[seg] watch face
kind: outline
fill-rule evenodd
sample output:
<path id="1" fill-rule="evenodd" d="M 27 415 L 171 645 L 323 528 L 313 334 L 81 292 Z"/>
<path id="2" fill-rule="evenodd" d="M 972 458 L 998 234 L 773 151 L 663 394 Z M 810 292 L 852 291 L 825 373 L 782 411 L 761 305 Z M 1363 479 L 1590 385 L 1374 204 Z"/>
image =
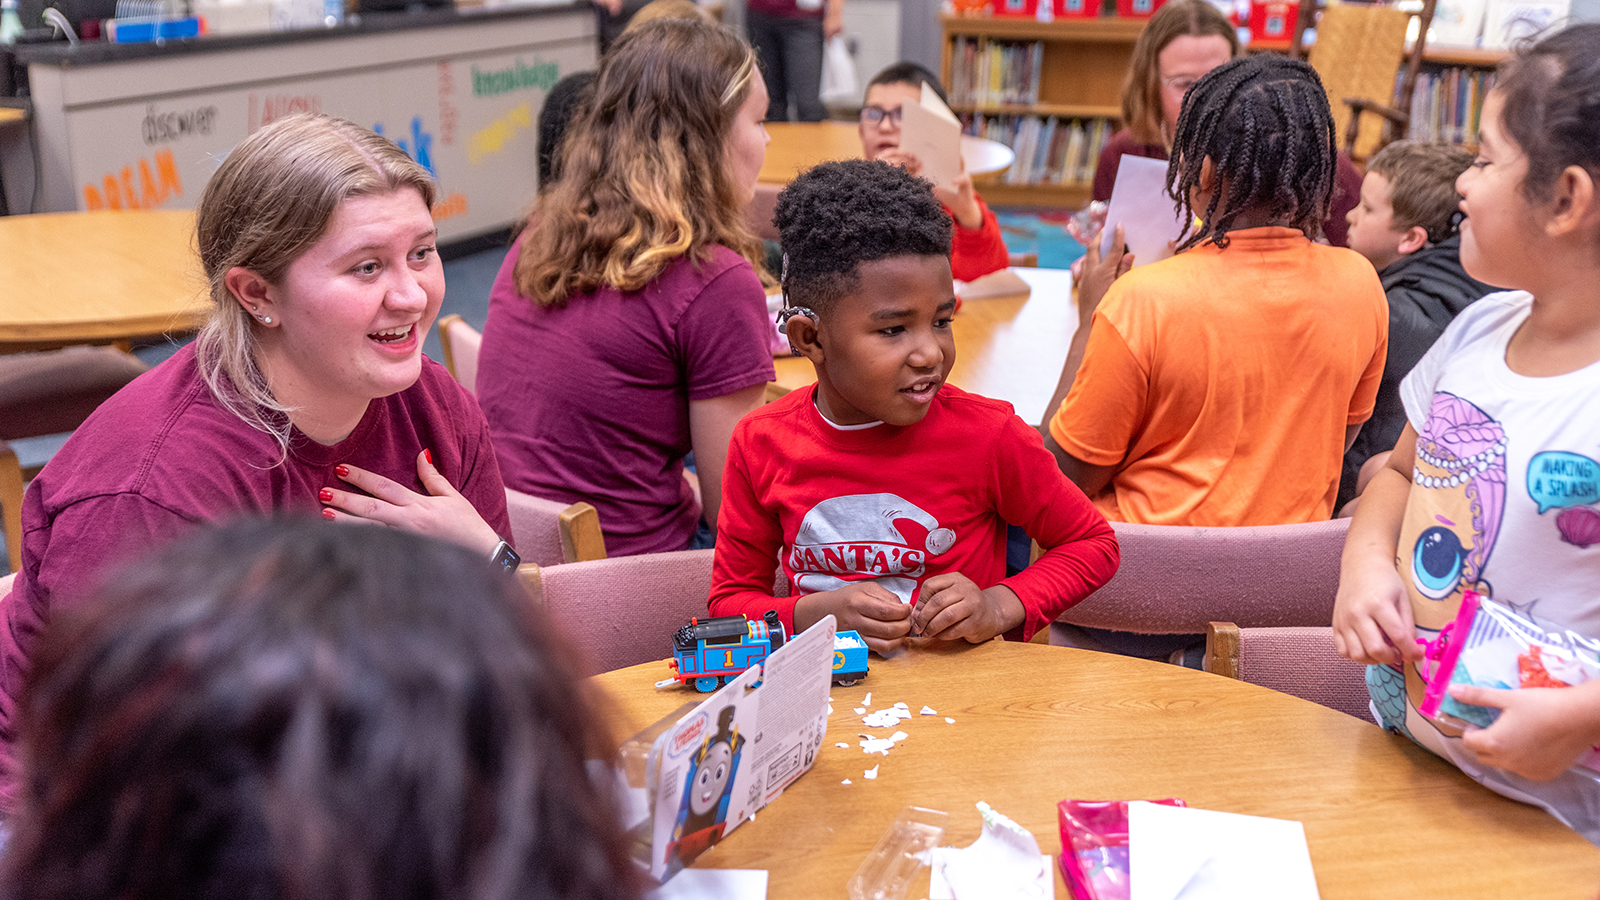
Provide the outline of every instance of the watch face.
<path id="1" fill-rule="evenodd" d="M 509 572 L 514 572 L 520 564 L 520 557 L 508 543 L 503 541 L 497 546 L 491 561 Z"/>

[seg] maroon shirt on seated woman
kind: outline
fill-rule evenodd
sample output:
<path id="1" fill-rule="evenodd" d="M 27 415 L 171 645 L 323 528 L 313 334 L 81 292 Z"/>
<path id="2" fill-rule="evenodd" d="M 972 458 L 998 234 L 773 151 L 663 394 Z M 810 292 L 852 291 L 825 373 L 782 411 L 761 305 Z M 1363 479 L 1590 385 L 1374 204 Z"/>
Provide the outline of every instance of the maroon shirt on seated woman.
<path id="1" fill-rule="evenodd" d="M 1122 129 L 1113 134 L 1100 155 L 1093 183 L 1092 200 L 1109 202 L 1121 157 L 1127 155 L 1163 160 L 1169 159 L 1166 148 L 1160 144 L 1140 144 L 1128 129 Z M 1358 204 L 1362 177 L 1346 154 L 1338 152 L 1335 185 L 1329 217 L 1322 227 L 1330 246 L 1348 247 L 1348 227 L 1345 215 Z"/>

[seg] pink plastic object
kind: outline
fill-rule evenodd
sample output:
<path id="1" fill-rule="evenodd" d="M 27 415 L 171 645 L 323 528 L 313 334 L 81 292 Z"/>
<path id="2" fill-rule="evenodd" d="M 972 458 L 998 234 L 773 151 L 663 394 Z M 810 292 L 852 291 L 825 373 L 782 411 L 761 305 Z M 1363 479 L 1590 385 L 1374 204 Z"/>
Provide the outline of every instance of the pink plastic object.
<path id="1" fill-rule="evenodd" d="M 1436 717 L 1461 653 L 1464 639 L 1471 629 L 1473 619 L 1478 611 L 1480 595 L 1474 591 L 1466 590 L 1456 618 L 1442 629 L 1436 639 L 1429 641 L 1418 639 L 1418 643 L 1423 645 L 1427 665 L 1423 674 L 1427 682 L 1423 701 L 1416 709 L 1421 715 L 1431 718 Z M 1463 640 L 1454 640 L 1459 635 Z"/>
<path id="2" fill-rule="evenodd" d="M 1130 900 L 1127 801 L 1085 801 L 1068 799 L 1057 804 L 1062 850 L 1059 863 L 1071 893 L 1076 900 Z M 1170 798 L 1149 802 L 1176 807 L 1187 806 L 1183 800 Z"/>

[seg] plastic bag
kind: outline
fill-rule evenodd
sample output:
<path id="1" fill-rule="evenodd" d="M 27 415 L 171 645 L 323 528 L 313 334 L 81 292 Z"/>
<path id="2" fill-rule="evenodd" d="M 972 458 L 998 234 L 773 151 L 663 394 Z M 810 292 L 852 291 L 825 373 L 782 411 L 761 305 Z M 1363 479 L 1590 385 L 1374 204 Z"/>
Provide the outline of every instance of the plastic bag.
<path id="1" fill-rule="evenodd" d="M 1078 900 L 1130 900 L 1127 801 L 1097 801 L 1063 800 L 1057 805 L 1062 848 L 1060 865 L 1072 896 Z M 1168 806 L 1184 807 L 1186 803 L 1178 798 L 1149 801 Z"/>
<path id="2" fill-rule="evenodd" d="M 1473 591 L 1466 592 L 1456 618 L 1433 641 L 1420 641 L 1426 655 L 1420 670 L 1427 684 L 1424 700 L 1417 708 L 1423 716 L 1486 728 L 1497 719 L 1500 710 L 1462 703 L 1447 695 L 1449 684 L 1458 683 L 1490 688 L 1569 687 L 1600 677 L 1600 642 L 1569 631 L 1551 631 L 1541 624 Z M 1595 769 L 1593 752 L 1581 763 Z"/>
<path id="3" fill-rule="evenodd" d="M 827 41 L 824 47 L 823 63 L 821 75 L 820 100 L 824 103 L 842 104 L 859 102 L 860 89 L 853 59 L 843 36 L 837 35 Z"/>

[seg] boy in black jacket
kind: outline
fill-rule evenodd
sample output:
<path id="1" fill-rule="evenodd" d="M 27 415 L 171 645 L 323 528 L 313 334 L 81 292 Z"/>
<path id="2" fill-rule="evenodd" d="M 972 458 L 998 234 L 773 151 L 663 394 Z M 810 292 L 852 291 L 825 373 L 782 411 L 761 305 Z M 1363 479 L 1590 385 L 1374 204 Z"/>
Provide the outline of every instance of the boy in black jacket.
<path id="1" fill-rule="evenodd" d="M 1472 163 L 1473 155 L 1457 145 L 1404 141 L 1390 144 L 1370 160 L 1357 205 L 1347 216 L 1350 247 L 1369 259 L 1378 270 L 1389 303 L 1389 340 L 1386 364 L 1372 416 L 1345 455 L 1336 508 L 1343 509 L 1365 485 L 1360 475 L 1366 462 L 1392 449 L 1407 420 L 1398 392 L 1399 384 L 1459 312 L 1479 298 L 1497 289 L 1468 277 L 1460 262 L 1456 217 L 1460 198 L 1455 189 L 1456 178 Z"/>

